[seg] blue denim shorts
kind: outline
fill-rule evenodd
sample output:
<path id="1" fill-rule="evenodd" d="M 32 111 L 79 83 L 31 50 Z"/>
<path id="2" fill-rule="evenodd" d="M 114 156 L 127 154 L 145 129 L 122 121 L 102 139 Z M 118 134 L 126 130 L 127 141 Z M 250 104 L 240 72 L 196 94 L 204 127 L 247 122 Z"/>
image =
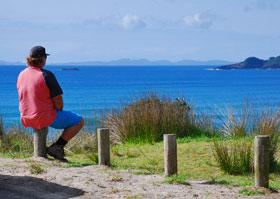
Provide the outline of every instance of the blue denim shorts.
<path id="1" fill-rule="evenodd" d="M 71 127 L 76 125 L 80 123 L 82 119 L 82 117 L 73 113 L 69 111 L 65 111 L 64 110 L 60 111 L 56 111 L 57 115 L 55 119 L 51 125 L 49 126 L 56 129 L 63 129 Z"/>

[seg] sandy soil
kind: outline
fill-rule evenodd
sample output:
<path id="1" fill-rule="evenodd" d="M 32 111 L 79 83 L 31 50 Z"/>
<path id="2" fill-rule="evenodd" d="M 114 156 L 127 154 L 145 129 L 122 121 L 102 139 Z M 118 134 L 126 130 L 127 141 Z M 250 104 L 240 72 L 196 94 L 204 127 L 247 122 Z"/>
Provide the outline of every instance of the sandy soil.
<path id="1" fill-rule="evenodd" d="M 190 181 L 190 185 L 172 185 L 164 183 L 164 177 L 156 175 L 135 175 L 127 171 L 117 171 L 109 168 L 96 166 L 91 166 L 76 168 L 65 168 L 65 165 L 56 161 L 52 161 L 39 159 L 36 160 L 44 169 L 43 173 L 37 174 L 31 174 L 30 165 L 35 163 L 32 159 L 27 160 L 0 158 L 0 198 L 6 199 L 11 198 L 18 198 L 22 199 L 33 198 L 56 199 L 77 198 L 136 198 L 216 198 L 280 198 L 280 193 L 268 194 L 264 196 L 245 197 L 239 194 L 240 187 L 234 187 L 218 185 L 211 185 L 201 181 Z"/>

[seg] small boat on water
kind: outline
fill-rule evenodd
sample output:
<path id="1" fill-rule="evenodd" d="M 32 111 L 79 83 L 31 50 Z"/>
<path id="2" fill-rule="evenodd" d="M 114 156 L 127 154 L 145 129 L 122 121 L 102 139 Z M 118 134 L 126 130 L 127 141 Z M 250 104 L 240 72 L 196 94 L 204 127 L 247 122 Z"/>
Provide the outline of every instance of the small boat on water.
<path id="1" fill-rule="evenodd" d="M 77 67 L 64 67 L 60 69 L 63 71 L 77 71 L 80 69 Z"/>

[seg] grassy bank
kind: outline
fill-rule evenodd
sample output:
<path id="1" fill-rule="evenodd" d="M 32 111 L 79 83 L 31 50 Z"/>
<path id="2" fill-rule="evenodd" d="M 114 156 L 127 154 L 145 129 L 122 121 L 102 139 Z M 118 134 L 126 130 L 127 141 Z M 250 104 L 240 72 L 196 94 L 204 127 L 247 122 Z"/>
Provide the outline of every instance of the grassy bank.
<path id="1" fill-rule="evenodd" d="M 221 170 L 214 156 L 213 145 L 213 139 L 206 137 L 200 137 L 198 138 L 186 138 L 178 139 L 178 175 L 166 179 L 167 182 L 172 183 L 179 183 L 183 184 L 188 180 L 207 180 L 211 183 L 218 184 L 244 186 L 253 186 L 254 181 L 253 178 L 253 174 L 233 175 L 228 174 Z M 111 150 L 112 166 L 113 169 L 129 170 L 135 173 L 142 174 L 158 174 L 163 175 L 164 168 L 163 165 L 163 142 L 158 142 L 153 144 L 147 143 L 146 144 L 142 143 L 137 144 L 133 143 L 129 143 L 113 146 Z M 95 164 L 95 162 L 84 154 L 74 154 L 69 156 L 72 166 L 80 166 L 90 164 Z M 270 174 L 270 187 L 274 189 L 280 190 L 280 180 L 279 169 Z M 277 154 L 277 158 L 280 159 L 280 154 L 278 150 Z M 233 140 L 227 139 L 228 143 Z"/>
<path id="2" fill-rule="evenodd" d="M 223 142 L 231 142 L 236 139 L 245 140 L 242 138 L 224 138 L 220 136 L 217 136 L 213 138 L 208 136 L 201 136 L 178 138 L 178 175 L 165 179 L 169 183 L 179 183 L 183 184 L 188 180 L 206 180 L 212 183 L 228 185 L 249 186 L 253 186 L 253 174 L 232 175 L 228 174 L 221 169 L 215 158 L 213 149 L 214 141 L 222 143 Z M 114 169 L 129 170 L 134 173 L 139 174 L 156 174 L 163 175 L 163 141 L 152 143 L 125 143 L 111 146 L 111 154 L 112 168 Z M 90 165 L 96 165 L 98 161 L 97 157 L 96 140 L 94 135 L 83 132 L 76 138 L 70 142 L 66 149 L 67 158 L 71 161 L 68 163 L 61 166 L 67 167 L 78 167 Z M 0 155 L 5 157 L 18 158 L 26 158 L 32 156 L 32 142 L 27 142 L 21 147 L 22 142 L 17 141 L 15 146 L 6 151 L 2 150 Z M 280 171 L 276 170 L 270 174 L 270 187 L 274 189 L 280 190 Z M 276 159 L 280 160 L 280 153 L 277 149 Z M 29 149 L 23 152 L 22 147 Z M 32 139 L 31 134 L 28 140 Z"/>
<path id="3" fill-rule="evenodd" d="M 212 118 L 202 113 L 197 114 L 190 104 L 181 99 L 172 100 L 168 98 L 163 98 L 153 94 L 136 99 L 117 110 L 113 110 L 106 115 L 102 115 L 99 122 L 102 127 L 108 127 L 110 130 L 112 166 L 113 169 L 123 169 L 130 170 L 136 173 L 145 174 L 163 174 L 163 144 L 162 139 L 164 133 L 173 133 L 177 135 L 178 151 L 178 175 L 165 179 L 170 183 L 180 183 L 184 184 L 187 180 L 206 180 L 210 183 L 214 183 L 227 185 L 252 186 L 253 182 L 252 159 L 253 155 L 252 148 L 253 138 L 255 135 L 264 134 L 271 136 L 270 165 L 271 165 L 270 186 L 274 189 L 280 190 L 280 170 L 279 166 L 280 154 L 279 149 L 280 113 L 276 110 L 267 109 L 261 112 L 256 112 L 251 106 L 247 104 L 238 112 L 229 111 L 219 127 L 216 127 Z M 83 131 L 67 144 L 66 150 L 67 158 L 71 161 L 63 166 L 70 167 L 76 167 L 97 164 L 97 142 L 95 134 Z M 3 132 L 3 128 L 0 128 L 1 132 L 1 140 L 0 155 L 7 157 L 18 158 L 32 157 L 33 148 L 32 135 L 22 129 L 11 129 L 7 132 Z"/>

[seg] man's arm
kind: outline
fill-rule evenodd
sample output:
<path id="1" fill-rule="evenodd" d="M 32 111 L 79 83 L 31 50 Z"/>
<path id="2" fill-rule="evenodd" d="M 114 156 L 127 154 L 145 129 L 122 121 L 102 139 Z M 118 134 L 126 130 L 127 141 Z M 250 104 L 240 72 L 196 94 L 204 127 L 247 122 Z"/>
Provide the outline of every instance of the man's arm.
<path id="1" fill-rule="evenodd" d="M 63 100 L 62 95 L 58 95 L 58 96 L 52 98 L 53 103 L 56 110 L 62 110 L 63 108 Z"/>
<path id="2" fill-rule="evenodd" d="M 63 108 L 63 101 L 62 96 L 63 92 L 55 76 L 52 72 L 48 71 L 49 70 L 42 69 L 44 79 L 45 79 L 46 84 L 49 89 L 50 93 L 50 96 L 52 100 L 54 108 L 57 110 L 62 110 Z"/>

